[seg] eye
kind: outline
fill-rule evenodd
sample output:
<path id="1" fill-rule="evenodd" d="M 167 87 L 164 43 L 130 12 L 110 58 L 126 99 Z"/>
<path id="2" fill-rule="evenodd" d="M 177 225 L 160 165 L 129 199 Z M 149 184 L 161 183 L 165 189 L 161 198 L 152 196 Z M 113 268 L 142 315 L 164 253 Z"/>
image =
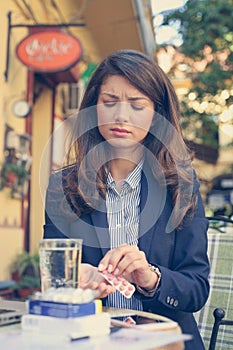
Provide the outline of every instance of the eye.
<path id="1" fill-rule="evenodd" d="M 112 107 L 116 105 L 116 102 L 114 101 L 105 101 L 103 102 L 104 106 L 108 107 Z"/>
<path id="2" fill-rule="evenodd" d="M 131 107 L 135 110 L 139 111 L 144 109 L 144 106 L 137 104 L 131 104 Z"/>

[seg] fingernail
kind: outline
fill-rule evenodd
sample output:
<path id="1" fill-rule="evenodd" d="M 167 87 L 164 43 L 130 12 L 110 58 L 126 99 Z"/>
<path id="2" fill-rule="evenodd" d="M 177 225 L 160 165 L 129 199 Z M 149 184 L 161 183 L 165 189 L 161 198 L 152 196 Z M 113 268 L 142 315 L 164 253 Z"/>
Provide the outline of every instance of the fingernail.
<path id="1" fill-rule="evenodd" d="M 120 271 L 117 267 L 114 272 L 114 275 L 119 275 Z"/>
<path id="2" fill-rule="evenodd" d="M 100 271 L 102 271 L 104 269 L 104 265 L 103 264 L 99 264 L 98 269 Z"/>
<path id="3" fill-rule="evenodd" d="M 110 263 L 108 266 L 108 271 L 110 274 L 113 270 L 113 267 Z"/>

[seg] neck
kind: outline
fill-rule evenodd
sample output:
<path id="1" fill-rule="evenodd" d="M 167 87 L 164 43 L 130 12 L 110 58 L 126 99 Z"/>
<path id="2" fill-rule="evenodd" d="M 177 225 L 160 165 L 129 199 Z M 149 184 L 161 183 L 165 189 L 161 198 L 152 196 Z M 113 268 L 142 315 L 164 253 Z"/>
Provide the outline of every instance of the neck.
<path id="1" fill-rule="evenodd" d="M 138 164 L 125 159 L 115 159 L 111 161 L 110 170 L 112 176 L 116 182 L 121 181 L 122 181 L 134 170 L 137 165 Z"/>
<path id="2" fill-rule="evenodd" d="M 123 181 L 135 168 L 143 157 L 143 148 L 141 147 L 136 147 L 134 150 L 130 149 L 113 149 L 112 158 L 110 164 L 110 171 L 113 178 L 116 182 Z"/>

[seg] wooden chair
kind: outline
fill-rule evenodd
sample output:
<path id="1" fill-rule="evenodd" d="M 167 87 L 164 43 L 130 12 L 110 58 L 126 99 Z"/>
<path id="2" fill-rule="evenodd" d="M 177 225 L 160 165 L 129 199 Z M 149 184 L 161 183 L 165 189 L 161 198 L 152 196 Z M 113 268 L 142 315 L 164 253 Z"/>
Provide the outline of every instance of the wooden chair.
<path id="1" fill-rule="evenodd" d="M 233 323 L 233 226 L 216 225 L 212 226 L 211 223 L 208 233 L 208 252 L 210 263 L 210 274 L 209 278 L 210 282 L 210 294 L 206 304 L 195 316 L 197 323 L 205 345 L 205 348 L 209 350 L 233 350 L 233 331 L 230 327 Z"/>

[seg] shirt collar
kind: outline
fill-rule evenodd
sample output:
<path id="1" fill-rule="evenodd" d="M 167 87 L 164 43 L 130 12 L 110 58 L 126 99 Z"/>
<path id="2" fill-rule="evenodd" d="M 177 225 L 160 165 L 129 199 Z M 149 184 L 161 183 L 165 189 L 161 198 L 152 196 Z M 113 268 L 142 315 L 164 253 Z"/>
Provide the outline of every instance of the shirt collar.
<path id="1" fill-rule="evenodd" d="M 144 157 L 138 164 L 132 172 L 128 175 L 124 181 L 124 183 L 126 183 L 133 189 L 135 189 L 138 185 L 141 179 L 141 173 L 144 161 Z M 110 172 L 109 171 L 107 178 L 107 186 L 109 187 L 113 187 L 115 186 L 115 182 Z"/>

